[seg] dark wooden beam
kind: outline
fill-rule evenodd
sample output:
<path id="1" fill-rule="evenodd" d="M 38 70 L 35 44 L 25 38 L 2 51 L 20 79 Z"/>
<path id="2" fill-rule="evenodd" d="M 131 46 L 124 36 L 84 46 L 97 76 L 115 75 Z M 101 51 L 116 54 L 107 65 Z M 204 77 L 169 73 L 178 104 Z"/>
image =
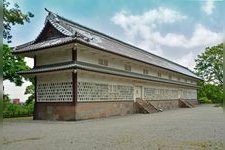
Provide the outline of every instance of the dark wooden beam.
<path id="1" fill-rule="evenodd" d="M 34 92 L 35 97 L 34 108 L 33 116 L 33 120 L 37 120 L 38 117 L 36 116 L 38 115 L 37 108 L 37 76 L 34 77 L 34 82 L 35 94 Z"/>
<path id="2" fill-rule="evenodd" d="M 75 69 L 72 73 L 72 78 L 73 92 L 73 102 L 75 106 L 77 102 L 77 73 Z M 77 47 L 75 42 L 74 45 L 72 48 L 72 59 L 73 61 L 77 61 Z"/>
<path id="3" fill-rule="evenodd" d="M 72 47 L 72 59 L 73 61 L 77 61 L 77 49 L 76 45 Z M 75 42 L 75 44 L 76 44 L 76 43 Z"/>
<path id="4" fill-rule="evenodd" d="M 38 115 L 37 110 L 37 76 L 35 76 L 34 79 L 34 94 L 35 100 L 34 105 L 33 120 L 37 120 L 37 113 Z M 34 64 L 33 68 L 37 67 L 36 66 L 37 60 L 36 61 L 37 58 L 35 54 L 34 59 Z"/>
<path id="5" fill-rule="evenodd" d="M 75 106 L 77 102 L 77 73 L 76 72 L 72 72 L 72 79 L 73 85 L 72 83 L 73 87 L 73 102 Z"/>

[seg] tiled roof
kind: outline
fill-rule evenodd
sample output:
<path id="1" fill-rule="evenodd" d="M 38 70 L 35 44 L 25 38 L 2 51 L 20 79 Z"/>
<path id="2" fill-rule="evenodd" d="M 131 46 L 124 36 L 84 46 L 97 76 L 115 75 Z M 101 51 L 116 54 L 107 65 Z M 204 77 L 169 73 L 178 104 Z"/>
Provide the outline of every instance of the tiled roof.
<path id="1" fill-rule="evenodd" d="M 35 50 L 63 44 L 71 42 L 75 40 L 103 50 L 109 52 L 127 57 L 133 59 L 160 67 L 173 71 L 199 79 L 202 79 L 197 76 L 190 70 L 189 69 L 171 61 L 143 50 L 141 49 L 126 43 L 94 30 L 64 18 L 56 14 L 49 11 L 49 13 L 47 17 L 46 18 L 46 22 L 50 22 L 55 28 L 67 37 L 50 40 L 39 43 L 27 45 L 23 47 L 16 47 L 15 49 L 15 53 L 22 53 Z"/>
<path id="2" fill-rule="evenodd" d="M 76 61 L 71 61 L 69 62 L 62 63 L 51 65 L 46 65 L 35 68 L 30 70 L 24 71 L 20 71 L 19 74 L 24 74 L 29 75 L 40 73 L 58 71 L 62 70 L 75 69 L 81 69 L 85 70 L 111 74 L 116 75 L 129 77 L 142 79 L 147 80 L 155 81 L 173 84 L 189 86 L 197 88 L 197 86 L 192 84 L 167 79 L 155 77 L 155 76 L 146 75 L 138 73 L 122 70 L 108 67 L 99 65 L 92 64 L 84 62 Z"/>
<path id="3" fill-rule="evenodd" d="M 35 50 L 42 49 L 55 46 L 64 44 L 74 41 L 72 40 L 76 40 L 74 38 L 70 37 L 61 37 L 63 38 L 58 38 L 45 41 L 39 43 L 31 44 L 30 45 L 26 44 L 19 46 L 19 49 L 17 46 L 15 51 L 13 52 L 15 53 L 22 53 Z"/>
<path id="4" fill-rule="evenodd" d="M 63 70 L 71 69 L 76 67 L 76 63 L 75 63 L 73 61 L 62 63 L 51 65 L 45 65 L 33 68 L 33 69 L 21 71 L 18 73 L 23 75 L 30 74 L 34 74 L 46 72 L 58 71 Z"/>

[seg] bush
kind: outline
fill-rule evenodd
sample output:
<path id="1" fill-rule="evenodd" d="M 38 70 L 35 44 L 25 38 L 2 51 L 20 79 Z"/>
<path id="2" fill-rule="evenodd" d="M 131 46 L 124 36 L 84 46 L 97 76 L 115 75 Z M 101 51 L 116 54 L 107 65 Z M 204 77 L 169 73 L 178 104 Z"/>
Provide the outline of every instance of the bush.
<path id="1" fill-rule="evenodd" d="M 199 84 L 200 88 L 198 91 L 198 98 L 200 102 L 201 100 L 204 104 L 204 102 L 206 99 L 206 103 L 208 98 L 209 101 L 210 99 L 212 103 L 221 103 L 222 105 L 223 99 L 223 88 L 220 86 L 208 83 L 201 83 Z"/>
<path id="2" fill-rule="evenodd" d="M 13 104 L 8 100 L 4 100 L 3 107 L 3 118 L 8 118 L 19 117 L 23 117 L 32 116 L 33 114 L 34 102 L 33 102 L 29 104 L 23 105 Z"/>
<path id="3" fill-rule="evenodd" d="M 206 97 L 202 97 L 200 98 L 199 99 L 200 104 L 201 103 L 210 104 L 213 102 Z"/>

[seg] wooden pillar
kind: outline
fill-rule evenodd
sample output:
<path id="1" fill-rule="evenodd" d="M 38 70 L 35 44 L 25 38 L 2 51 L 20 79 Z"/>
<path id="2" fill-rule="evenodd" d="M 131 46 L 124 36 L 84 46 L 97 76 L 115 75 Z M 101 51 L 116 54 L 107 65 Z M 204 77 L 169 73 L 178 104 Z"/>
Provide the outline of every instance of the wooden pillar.
<path id="1" fill-rule="evenodd" d="M 75 69 L 72 73 L 72 77 L 73 81 L 72 79 L 73 85 L 72 83 L 73 87 L 73 101 L 75 106 L 77 102 L 77 73 L 74 71 L 76 71 Z"/>
<path id="2" fill-rule="evenodd" d="M 75 70 L 77 69 L 73 70 L 72 75 L 72 81 L 73 83 L 72 82 L 73 88 L 73 102 L 75 106 L 77 102 L 77 70 Z M 72 61 L 77 61 L 77 51 L 76 42 L 72 48 Z"/>
<path id="3" fill-rule="evenodd" d="M 34 109 L 33 116 L 33 120 L 37 120 L 37 113 L 38 115 L 37 108 L 37 76 L 35 76 L 34 79 L 34 98 L 35 96 Z M 36 66 L 36 54 L 34 57 L 34 67 L 33 68 L 37 67 Z"/>

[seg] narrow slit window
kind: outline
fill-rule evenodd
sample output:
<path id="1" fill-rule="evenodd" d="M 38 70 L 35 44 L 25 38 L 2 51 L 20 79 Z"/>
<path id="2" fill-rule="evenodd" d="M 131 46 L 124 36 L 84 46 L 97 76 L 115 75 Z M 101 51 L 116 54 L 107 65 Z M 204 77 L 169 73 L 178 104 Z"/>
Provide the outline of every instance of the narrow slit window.
<path id="1" fill-rule="evenodd" d="M 158 77 L 161 77 L 162 76 L 160 71 L 159 73 L 158 71 Z"/>
<path id="2" fill-rule="evenodd" d="M 148 75 L 149 73 L 148 69 L 143 69 L 143 74 Z"/>
<path id="3" fill-rule="evenodd" d="M 125 65 L 124 68 L 126 71 L 131 71 L 131 66 L 129 65 Z"/>
<path id="4" fill-rule="evenodd" d="M 108 60 L 104 59 L 99 59 L 98 63 L 101 65 L 108 66 Z"/>

